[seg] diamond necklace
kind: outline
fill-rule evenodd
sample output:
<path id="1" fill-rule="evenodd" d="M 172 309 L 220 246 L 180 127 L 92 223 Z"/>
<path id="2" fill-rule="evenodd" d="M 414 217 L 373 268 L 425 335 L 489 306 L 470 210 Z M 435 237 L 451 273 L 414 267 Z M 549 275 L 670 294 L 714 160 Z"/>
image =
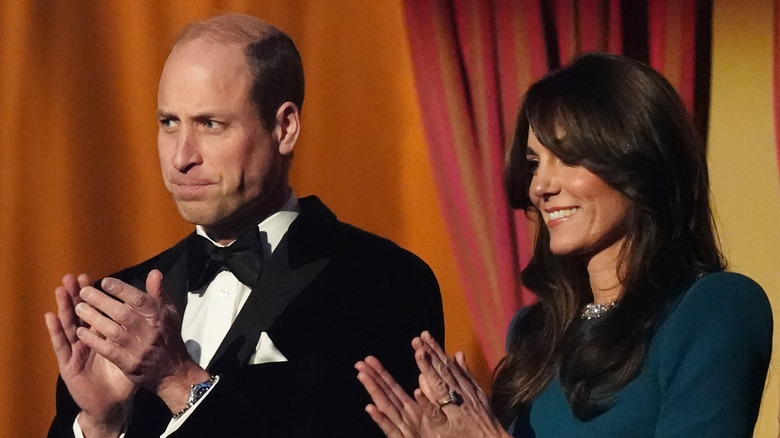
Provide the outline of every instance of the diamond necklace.
<path id="1" fill-rule="evenodd" d="M 586 305 L 581 314 L 581 318 L 587 320 L 599 318 L 605 314 L 617 304 L 617 300 L 613 300 L 602 304 L 600 303 L 590 303 Z"/>

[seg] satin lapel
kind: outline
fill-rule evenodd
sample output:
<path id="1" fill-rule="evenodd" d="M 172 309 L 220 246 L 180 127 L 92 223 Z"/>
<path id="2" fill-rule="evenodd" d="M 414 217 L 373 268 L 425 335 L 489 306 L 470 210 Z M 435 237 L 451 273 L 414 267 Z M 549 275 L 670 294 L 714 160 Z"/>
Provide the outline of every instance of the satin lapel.
<path id="1" fill-rule="evenodd" d="M 163 273 L 162 286 L 164 292 L 168 298 L 175 306 L 180 315 L 183 317 L 188 287 L 187 265 L 188 257 L 188 242 L 190 238 L 189 236 L 167 251 L 161 254 L 158 260 L 154 261 L 152 265 L 147 268 L 147 273 L 153 269 L 157 269 Z M 145 277 L 140 280 L 142 284 L 139 288 L 145 290 Z"/>
<path id="2" fill-rule="evenodd" d="M 265 265 L 256 285 L 217 351 L 208 368 L 213 373 L 217 374 L 234 371 L 247 362 L 254 351 L 262 331 L 267 331 L 294 299 L 318 277 L 328 264 L 328 258 L 323 258 L 295 267 L 290 267 L 289 238 L 285 236 Z"/>
<path id="3" fill-rule="evenodd" d="M 187 286 L 187 255 L 188 237 L 182 240 L 172 247 L 143 263 L 116 273 L 113 276 L 141 290 L 146 291 L 146 279 L 149 272 L 156 269 L 163 273 L 162 287 L 167 296 L 176 306 L 178 311 L 183 315 L 184 306 L 186 302 Z"/>
<path id="4" fill-rule="evenodd" d="M 163 271 L 162 287 L 169 300 L 174 304 L 179 314 L 183 317 L 187 300 L 188 286 L 188 249 L 185 247 L 175 259 L 171 263 L 167 271 Z"/>

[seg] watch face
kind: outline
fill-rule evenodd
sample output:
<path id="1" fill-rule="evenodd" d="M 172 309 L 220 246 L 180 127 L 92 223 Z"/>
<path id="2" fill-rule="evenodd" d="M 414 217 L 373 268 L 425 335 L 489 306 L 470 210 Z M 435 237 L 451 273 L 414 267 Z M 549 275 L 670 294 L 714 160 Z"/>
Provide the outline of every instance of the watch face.
<path id="1" fill-rule="evenodd" d="M 210 389 L 214 382 L 213 380 L 210 380 L 193 385 L 192 384 L 190 395 L 189 404 L 194 404 Z"/>
<path id="2" fill-rule="evenodd" d="M 193 389 L 193 394 L 198 398 L 205 394 L 212 385 L 212 382 L 208 381 L 196 385 Z"/>

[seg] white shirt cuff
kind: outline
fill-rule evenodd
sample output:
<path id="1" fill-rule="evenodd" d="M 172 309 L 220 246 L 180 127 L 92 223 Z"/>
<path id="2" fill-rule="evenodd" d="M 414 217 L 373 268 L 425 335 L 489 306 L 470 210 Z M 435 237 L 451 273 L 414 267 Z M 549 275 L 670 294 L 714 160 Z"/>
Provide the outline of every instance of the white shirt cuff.
<path id="1" fill-rule="evenodd" d="M 81 415 L 79 414 L 74 421 L 73 425 L 73 429 L 74 437 L 77 438 L 85 438 L 82 430 L 78 422 L 78 417 Z M 123 430 L 124 431 L 120 434 L 118 438 L 124 438 L 125 436 L 125 431 Z"/>

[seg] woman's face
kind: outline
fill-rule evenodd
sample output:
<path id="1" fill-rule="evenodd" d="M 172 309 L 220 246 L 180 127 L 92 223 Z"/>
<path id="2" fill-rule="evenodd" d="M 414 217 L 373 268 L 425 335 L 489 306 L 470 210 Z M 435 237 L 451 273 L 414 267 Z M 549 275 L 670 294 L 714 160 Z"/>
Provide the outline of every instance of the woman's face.
<path id="1" fill-rule="evenodd" d="M 589 259 L 599 254 L 617 257 L 626 235 L 626 223 L 630 208 L 630 203 L 625 197 L 593 173 L 580 165 L 570 165 L 563 162 L 540 143 L 530 128 L 526 154 L 528 163 L 532 171 L 532 179 L 529 188 L 529 196 L 534 205 L 539 211 L 549 231 L 551 252 L 558 255 L 580 255 Z"/>

